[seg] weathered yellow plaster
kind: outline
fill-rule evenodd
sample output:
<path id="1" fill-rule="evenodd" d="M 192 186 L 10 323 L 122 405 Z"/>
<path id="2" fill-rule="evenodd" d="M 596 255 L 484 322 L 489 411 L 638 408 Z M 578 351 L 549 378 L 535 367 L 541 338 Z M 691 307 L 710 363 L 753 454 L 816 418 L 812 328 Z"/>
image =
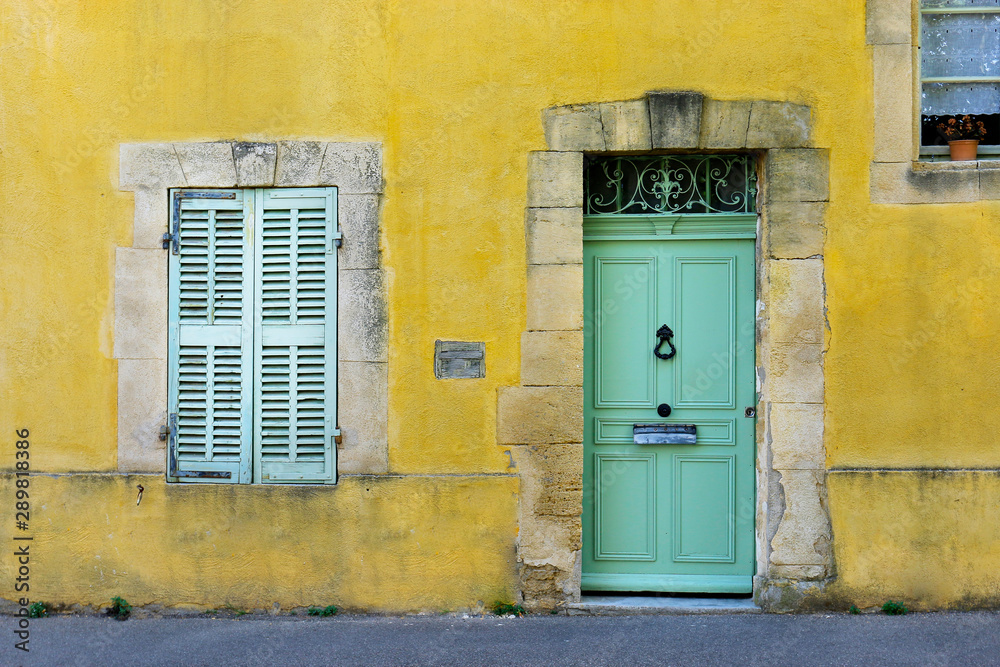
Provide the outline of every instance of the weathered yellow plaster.
<path id="1" fill-rule="evenodd" d="M 847 605 L 854 604 L 860 607 L 880 606 L 889 599 L 901 601 L 916 609 L 995 606 L 1000 598 L 1000 526 L 996 519 L 996 508 L 1000 501 L 1000 476 L 995 472 L 951 472 L 883 472 L 832 473 L 827 477 L 839 578 L 829 590 Z"/>
<path id="2" fill-rule="evenodd" d="M 1000 238 L 995 225 L 1000 207 L 995 201 L 972 204 L 917 206 L 877 206 L 859 212 L 853 223 L 852 242 L 828 243 L 827 266 L 828 301 L 833 335 L 826 359 L 828 463 L 837 467 L 999 467 L 1000 453 L 993 445 L 1000 421 L 993 397 L 1000 391 L 1000 372 L 993 362 L 1000 339 L 996 314 L 1000 311 L 1000 298 L 995 287 L 1000 277 Z M 847 236 L 831 223 L 828 234 L 831 239 Z"/>
<path id="3" fill-rule="evenodd" d="M 511 535 L 515 533 L 517 481 L 510 477 L 343 477 L 337 487 L 305 486 L 166 485 L 161 476 L 84 475 L 54 476 L 32 476 L 31 599 L 56 603 L 107 604 L 111 596 L 120 595 L 134 605 L 220 606 L 227 603 L 243 609 L 271 609 L 274 602 L 285 608 L 333 604 L 347 608 L 392 611 L 474 609 L 515 595 L 517 569 Z M 0 495 L 14 499 L 13 475 L 0 477 Z M 0 573 L 12 582 L 18 565 L 10 557 L 0 563 Z M 0 538 L 11 545 L 12 518 L 0 530 Z M 145 487 L 141 503 L 136 504 L 138 483 Z"/>

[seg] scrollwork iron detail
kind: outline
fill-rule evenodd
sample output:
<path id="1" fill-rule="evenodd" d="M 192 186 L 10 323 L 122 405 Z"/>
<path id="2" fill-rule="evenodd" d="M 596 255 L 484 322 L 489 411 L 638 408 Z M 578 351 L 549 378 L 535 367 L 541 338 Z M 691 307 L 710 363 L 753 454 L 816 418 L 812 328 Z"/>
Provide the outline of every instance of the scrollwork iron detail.
<path id="1" fill-rule="evenodd" d="M 747 155 L 666 155 L 662 156 L 612 156 L 590 157 L 585 170 L 585 214 L 649 215 L 695 213 L 754 213 L 756 202 L 756 175 L 752 158 Z"/>

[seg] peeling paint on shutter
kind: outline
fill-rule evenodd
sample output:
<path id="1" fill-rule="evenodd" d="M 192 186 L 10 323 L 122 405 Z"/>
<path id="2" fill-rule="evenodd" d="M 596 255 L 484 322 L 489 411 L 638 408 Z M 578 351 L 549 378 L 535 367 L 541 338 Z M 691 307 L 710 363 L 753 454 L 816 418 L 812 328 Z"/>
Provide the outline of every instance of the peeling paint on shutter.
<path id="1" fill-rule="evenodd" d="M 237 190 L 221 191 L 175 190 L 171 192 L 172 227 L 179 231 L 179 252 L 169 256 L 168 343 L 169 377 L 169 412 L 174 416 L 168 451 L 168 478 L 173 480 L 233 483 L 250 481 L 252 414 L 252 326 L 253 282 L 250 240 L 252 194 Z"/>
<path id="2" fill-rule="evenodd" d="M 335 447 L 337 390 L 336 319 L 337 311 L 336 188 L 257 190 L 255 208 L 261 212 L 254 252 L 256 293 L 254 359 L 255 426 L 254 449 L 255 462 L 254 481 L 266 483 L 334 483 L 336 479 Z"/>

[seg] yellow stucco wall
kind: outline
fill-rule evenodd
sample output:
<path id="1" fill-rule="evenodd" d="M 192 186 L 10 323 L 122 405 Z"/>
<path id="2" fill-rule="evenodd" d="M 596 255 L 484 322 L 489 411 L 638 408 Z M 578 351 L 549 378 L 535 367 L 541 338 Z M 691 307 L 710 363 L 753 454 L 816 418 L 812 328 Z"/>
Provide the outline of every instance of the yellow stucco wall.
<path id="1" fill-rule="evenodd" d="M 826 364 L 826 440 L 829 467 L 996 467 L 1000 377 L 992 365 L 997 345 L 995 270 L 1000 256 L 999 205 L 872 206 L 868 191 L 872 117 L 870 54 L 864 44 L 864 1 L 658 0 L 448 1 L 209 0 L 203 3 L 7 0 L 1 9 L 0 238 L 0 467 L 11 468 L 14 428 L 31 428 L 33 469 L 50 473 L 116 470 L 116 365 L 112 357 L 114 248 L 131 242 L 132 194 L 117 191 L 117 150 L 121 142 L 314 139 L 383 141 L 386 185 L 382 219 L 390 321 L 389 468 L 395 474 L 478 474 L 506 472 L 507 459 L 495 445 L 495 388 L 518 383 L 520 332 L 525 329 L 523 216 L 527 152 L 544 148 L 539 111 L 554 104 L 627 99 L 654 89 L 698 90 L 716 99 L 776 99 L 812 106 L 815 145 L 832 149 L 825 281 L 831 330 Z M 347 480 L 334 490 L 171 488 L 146 477 L 147 499 L 135 509 L 132 478 L 77 476 L 36 479 L 47 556 L 38 563 L 45 596 L 64 601 L 99 601 L 131 589 L 136 602 L 170 599 L 172 590 L 193 602 L 252 604 L 252 580 L 262 572 L 283 604 L 311 602 L 287 580 L 296 548 L 318 558 L 300 558 L 313 586 L 343 603 L 385 608 L 463 605 L 514 585 L 516 482 L 510 478 L 390 478 L 366 492 L 367 481 Z M 865 476 L 829 485 L 839 575 L 855 590 L 895 591 L 859 554 L 889 510 L 860 500 L 884 483 Z M 960 491 L 970 504 L 990 502 L 992 486 L 919 485 L 928 501 L 896 516 L 904 531 L 935 539 L 921 524 L 968 520 L 947 498 Z M 485 380 L 446 383 L 433 379 L 431 351 L 435 338 L 486 341 L 488 374 Z M 982 533 L 983 548 L 964 548 L 960 558 L 979 571 L 996 562 L 993 534 Z M 893 499 L 919 487 L 914 476 L 893 478 Z M 941 585 L 931 592 L 942 605 L 966 593 Z M 897 548 L 900 560 L 925 553 L 904 539 Z M 193 572 L 210 562 L 211 584 Z M 223 567 L 226 550 L 238 555 L 236 567 Z M 335 580 L 339 572 L 363 573 L 351 580 Z"/>
<path id="2" fill-rule="evenodd" d="M 840 576 L 828 592 L 846 606 L 874 607 L 890 599 L 902 601 L 913 609 L 931 609 L 943 607 L 968 608 L 995 606 L 1000 596 L 1000 525 L 996 520 L 996 509 L 1000 500 L 1000 476 L 995 472 L 859 472 L 830 474 L 828 481 L 832 507 L 835 555 Z"/>
<path id="3" fill-rule="evenodd" d="M 375 610 L 467 609 L 513 598 L 514 547 L 511 540 L 517 480 L 467 477 L 344 477 L 333 494 L 323 487 L 166 485 L 162 476 L 139 475 L 33 477 L 32 541 L 31 548 L 31 599 L 105 606 L 113 595 L 124 596 L 131 604 L 218 607 L 228 604 L 241 609 L 271 609 L 275 601 L 286 609 L 313 605 Z M 14 486 L 6 476 L 0 485 L 3 497 L 14 498 Z M 141 503 L 136 504 L 138 483 L 145 487 Z"/>

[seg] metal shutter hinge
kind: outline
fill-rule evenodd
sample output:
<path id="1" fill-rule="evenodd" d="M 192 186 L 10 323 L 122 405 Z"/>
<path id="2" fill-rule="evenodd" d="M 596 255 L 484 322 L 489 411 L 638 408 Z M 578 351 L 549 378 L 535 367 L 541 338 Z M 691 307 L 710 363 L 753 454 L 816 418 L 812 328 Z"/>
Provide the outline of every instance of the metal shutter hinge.
<path id="1" fill-rule="evenodd" d="M 162 441 L 168 438 L 172 440 L 177 436 L 177 420 L 178 418 L 177 413 L 172 413 L 168 415 L 168 424 L 161 426 L 160 432 Z"/>
<path id="2" fill-rule="evenodd" d="M 167 423 L 160 426 L 159 433 L 159 440 L 168 442 L 167 449 L 171 449 L 175 443 L 177 432 L 177 413 L 170 413 L 167 418 Z"/>

